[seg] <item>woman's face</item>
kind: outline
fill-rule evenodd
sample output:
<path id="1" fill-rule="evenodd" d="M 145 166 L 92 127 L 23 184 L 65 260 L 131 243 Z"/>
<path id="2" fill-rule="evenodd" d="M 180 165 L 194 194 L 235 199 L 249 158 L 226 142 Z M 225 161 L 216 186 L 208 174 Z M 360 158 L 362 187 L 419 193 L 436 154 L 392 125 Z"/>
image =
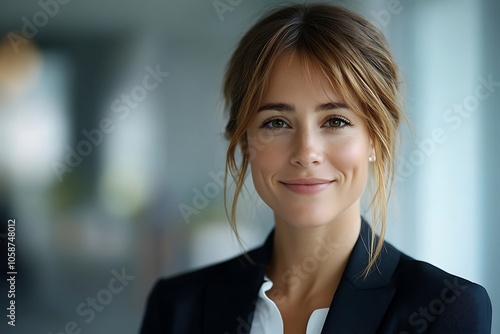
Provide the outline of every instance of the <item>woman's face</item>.
<path id="1" fill-rule="evenodd" d="M 369 157 L 374 153 L 368 130 L 361 118 L 356 115 L 332 89 L 325 77 L 314 71 L 308 77 L 302 64 L 296 56 L 288 56 L 283 59 L 274 70 L 258 111 L 247 131 L 252 178 L 258 194 L 274 212 L 277 219 L 297 227 L 308 227 L 325 225 L 338 219 L 360 219 L 359 201 L 367 181 Z"/>

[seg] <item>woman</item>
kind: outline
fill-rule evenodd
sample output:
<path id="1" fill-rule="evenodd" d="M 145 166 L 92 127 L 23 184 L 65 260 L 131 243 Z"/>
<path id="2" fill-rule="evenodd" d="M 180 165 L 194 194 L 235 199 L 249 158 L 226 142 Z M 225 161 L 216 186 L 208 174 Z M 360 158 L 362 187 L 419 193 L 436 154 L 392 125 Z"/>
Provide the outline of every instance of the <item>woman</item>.
<path id="1" fill-rule="evenodd" d="M 290 6 L 276 10 L 263 18 L 243 37 L 231 59 L 225 76 L 224 93 L 230 115 L 226 130 L 229 142 L 225 174 L 231 173 L 237 184 L 229 219 L 236 234 L 235 209 L 249 165 L 256 191 L 275 214 L 275 228 L 263 246 L 237 258 L 193 272 L 158 282 L 150 295 L 141 333 L 485 333 L 489 333 L 491 326 L 491 303 L 485 290 L 480 286 L 445 272 L 431 265 L 408 257 L 383 240 L 386 222 L 386 212 L 394 171 L 394 156 L 398 125 L 403 116 L 398 103 L 398 71 L 382 35 L 368 21 L 346 9 L 324 4 Z M 360 214 L 360 199 L 369 179 L 374 183 L 372 228 Z M 241 160 L 234 158 L 240 148 Z"/>

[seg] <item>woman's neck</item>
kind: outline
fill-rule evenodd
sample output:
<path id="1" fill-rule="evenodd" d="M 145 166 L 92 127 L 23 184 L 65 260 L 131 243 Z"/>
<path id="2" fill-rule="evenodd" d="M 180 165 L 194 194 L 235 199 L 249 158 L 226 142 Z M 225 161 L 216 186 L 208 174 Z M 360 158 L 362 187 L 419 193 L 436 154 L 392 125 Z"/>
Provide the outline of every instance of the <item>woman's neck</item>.
<path id="1" fill-rule="evenodd" d="M 330 223 L 316 227 L 296 227 L 275 217 L 276 226 L 274 236 L 272 253 L 267 274 L 273 282 L 273 290 L 279 291 L 289 300 L 306 300 L 329 291 L 334 293 L 346 266 L 350 255 L 359 235 L 361 221 L 359 209 L 352 212 L 346 212 Z"/>

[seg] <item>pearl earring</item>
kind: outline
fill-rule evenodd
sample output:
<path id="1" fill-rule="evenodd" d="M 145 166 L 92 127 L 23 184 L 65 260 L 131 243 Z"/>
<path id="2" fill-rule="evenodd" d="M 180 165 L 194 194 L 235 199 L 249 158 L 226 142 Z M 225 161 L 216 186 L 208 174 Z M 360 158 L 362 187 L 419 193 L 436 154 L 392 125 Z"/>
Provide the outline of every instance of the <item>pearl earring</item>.
<path id="1" fill-rule="evenodd" d="M 374 155 L 370 156 L 369 155 L 368 161 L 372 163 L 376 161 L 376 156 Z"/>

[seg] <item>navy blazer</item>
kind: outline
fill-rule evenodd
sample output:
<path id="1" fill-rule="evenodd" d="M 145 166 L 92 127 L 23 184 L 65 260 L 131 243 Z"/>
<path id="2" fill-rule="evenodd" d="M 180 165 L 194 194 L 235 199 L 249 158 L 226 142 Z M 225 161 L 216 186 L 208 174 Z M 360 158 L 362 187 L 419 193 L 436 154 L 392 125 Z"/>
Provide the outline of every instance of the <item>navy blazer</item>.
<path id="1" fill-rule="evenodd" d="M 367 246 L 371 239 L 371 229 L 363 220 L 360 233 L 333 299 L 321 333 L 397 333 L 429 333 L 474 334 L 491 333 L 492 306 L 485 288 L 476 284 L 443 271 L 427 263 L 416 260 L 402 253 L 386 241 L 377 266 L 365 279 L 361 274 L 368 261 Z M 249 333 L 258 292 L 263 282 L 273 240 L 273 231 L 264 245 L 248 253 L 256 264 L 252 264 L 242 256 L 189 273 L 158 281 L 150 294 L 140 334 L 170 333 L 187 334 L 206 333 L 229 334 Z"/>

